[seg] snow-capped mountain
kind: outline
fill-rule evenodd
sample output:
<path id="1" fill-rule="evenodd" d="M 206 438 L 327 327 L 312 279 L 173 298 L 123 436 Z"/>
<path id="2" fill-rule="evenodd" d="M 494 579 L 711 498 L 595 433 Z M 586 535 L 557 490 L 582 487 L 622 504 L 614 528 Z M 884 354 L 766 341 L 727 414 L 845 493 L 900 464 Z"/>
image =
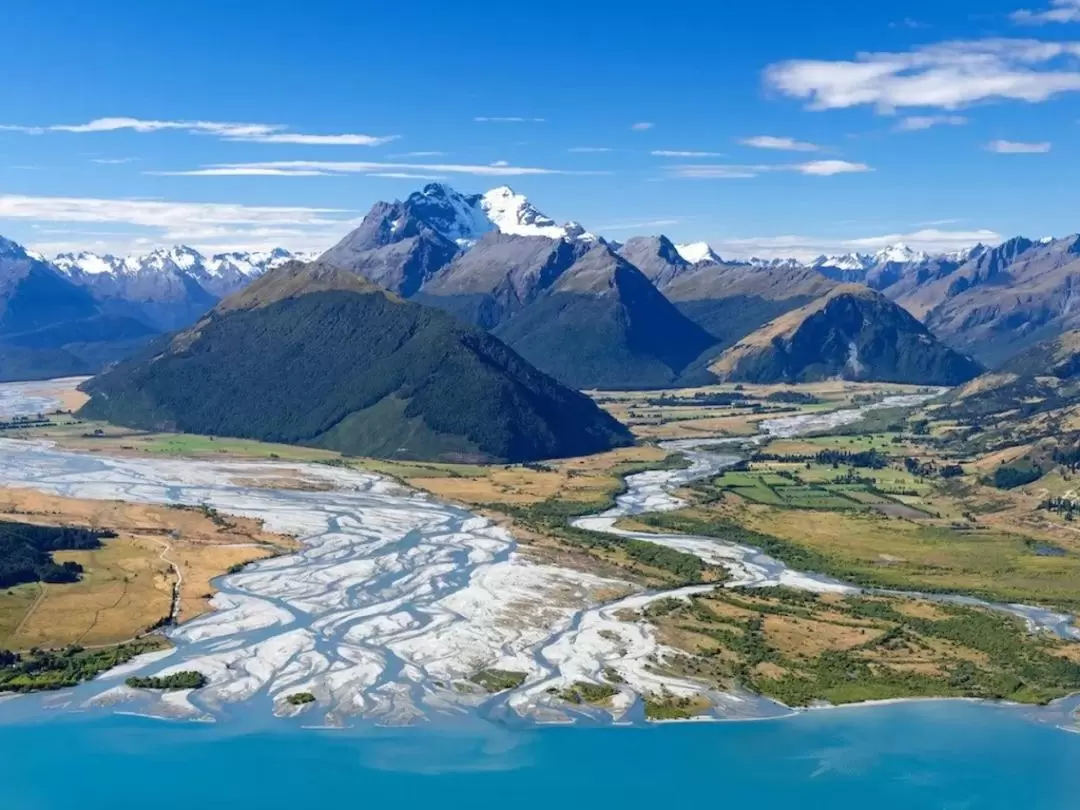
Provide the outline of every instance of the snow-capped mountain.
<path id="1" fill-rule="evenodd" d="M 525 196 L 517 193 L 507 186 L 496 187 L 482 194 L 463 194 L 445 184 L 431 183 L 408 197 L 404 203 L 397 204 L 402 210 L 390 223 L 392 231 L 402 231 L 407 216 L 415 217 L 444 237 L 462 247 L 468 247 L 486 233 L 493 231 L 519 236 L 541 236 L 556 239 L 595 239 L 580 224 L 573 222 L 560 225 L 537 209 Z"/>
<path id="2" fill-rule="evenodd" d="M 858 272 L 865 271 L 875 264 L 874 254 L 864 254 L 855 252 L 850 254 L 828 256 L 822 255 L 810 262 L 810 266 L 819 269 L 829 269 L 846 272 Z"/>
<path id="3" fill-rule="evenodd" d="M 715 263 L 722 263 L 721 257 L 711 248 L 707 242 L 694 242 L 696 243 L 678 244 L 675 247 L 680 256 L 688 262 L 692 264 Z"/>
<path id="4" fill-rule="evenodd" d="M 509 186 L 501 186 L 490 190 L 479 197 L 479 207 L 483 214 L 493 227 L 503 233 L 525 236 L 542 236 L 555 239 L 578 239 L 595 240 L 595 236 L 587 232 L 578 222 L 571 221 L 559 226 L 554 220 L 537 210 L 524 195 L 517 194 Z"/>
<path id="5" fill-rule="evenodd" d="M 74 283 L 86 289 L 106 306 L 107 311 L 135 318 L 159 330 L 167 331 L 184 327 L 200 316 L 221 298 L 243 287 L 268 270 L 294 259 L 307 260 L 307 256 L 295 254 L 280 248 L 268 251 L 222 253 L 208 257 L 192 247 L 180 245 L 169 248 L 159 248 L 146 254 L 125 257 L 87 252 L 59 254 L 53 259 L 52 265 Z"/>
<path id="6" fill-rule="evenodd" d="M 292 253 L 281 248 L 265 251 L 222 253 L 208 257 L 192 247 L 181 245 L 170 248 L 160 248 L 146 254 L 125 257 L 87 252 L 58 254 L 51 263 L 73 280 L 86 286 L 121 283 L 126 280 L 149 275 L 165 277 L 183 274 L 196 280 L 210 293 L 219 296 L 229 293 L 271 269 L 292 260 L 307 260 L 306 255 Z"/>
<path id="7" fill-rule="evenodd" d="M 739 262 L 753 267 L 758 267 L 772 269 L 798 268 L 806 266 L 803 262 L 793 258 L 777 258 L 767 259 L 756 257 L 751 257 L 750 259 Z"/>

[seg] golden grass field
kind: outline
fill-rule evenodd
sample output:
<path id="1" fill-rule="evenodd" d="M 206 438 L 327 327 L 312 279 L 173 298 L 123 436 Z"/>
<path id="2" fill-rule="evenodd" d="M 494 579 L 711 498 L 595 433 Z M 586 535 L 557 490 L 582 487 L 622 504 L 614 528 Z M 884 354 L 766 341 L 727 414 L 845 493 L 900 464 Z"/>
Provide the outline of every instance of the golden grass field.
<path id="1" fill-rule="evenodd" d="M 56 552 L 55 559 L 77 561 L 85 567 L 81 582 L 66 584 L 27 584 L 0 592 L 0 648 L 27 649 L 34 646 L 53 647 L 76 643 L 86 646 L 114 643 L 131 639 L 168 614 L 178 568 L 182 577 L 179 620 L 188 620 L 208 610 L 208 598 L 214 592 L 210 581 L 233 565 L 264 558 L 297 545 L 292 538 L 264 532 L 256 520 L 226 517 L 220 525 L 196 508 L 181 509 L 125 503 L 64 498 L 20 489 L 0 489 L 0 518 L 46 525 L 67 525 L 114 530 L 118 535 L 96 550 Z"/>

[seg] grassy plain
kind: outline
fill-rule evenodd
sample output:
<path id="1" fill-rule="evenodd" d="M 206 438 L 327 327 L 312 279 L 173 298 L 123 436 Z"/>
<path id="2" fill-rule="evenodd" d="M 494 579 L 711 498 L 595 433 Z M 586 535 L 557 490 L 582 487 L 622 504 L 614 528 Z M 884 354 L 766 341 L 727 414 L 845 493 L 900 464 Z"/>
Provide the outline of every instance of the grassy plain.
<path id="1" fill-rule="evenodd" d="M 720 590 L 686 600 L 676 600 L 663 615 L 649 615 L 664 641 L 688 653 L 665 662 L 670 671 L 725 686 L 735 682 L 796 707 L 822 700 L 835 704 L 895 698 L 932 696 L 997 698 L 1038 704 L 1080 690 L 1080 666 L 1074 657 L 1079 645 L 1044 636 L 1032 636 L 1019 620 L 986 611 L 905 598 L 821 595 L 781 588 Z"/>
<path id="2" fill-rule="evenodd" d="M 179 620 L 189 620 L 209 609 L 208 600 L 213 592 L 211 580 L 235 565 L 271 556 L 296 545 L 294 539 L 264 532 L 257 520 L 209 515 L 196 508 L 171 508 L 127 503 L 63 498 L 20 489 L 0 489 L 0 513 L 18 521 L 48 525 L 67 525 L 112 530 L 118 534 L 95 550 L 54 552 L 55 559 L 78 561 L 85 569 L 79 582 L 64 584 L 32 583 L 0 591 L 0 648 L 62 647 L 71 644 L 94 646 L 117 643 L 136 637 L 169 614 L 174 587 L 180 574 Z"/>

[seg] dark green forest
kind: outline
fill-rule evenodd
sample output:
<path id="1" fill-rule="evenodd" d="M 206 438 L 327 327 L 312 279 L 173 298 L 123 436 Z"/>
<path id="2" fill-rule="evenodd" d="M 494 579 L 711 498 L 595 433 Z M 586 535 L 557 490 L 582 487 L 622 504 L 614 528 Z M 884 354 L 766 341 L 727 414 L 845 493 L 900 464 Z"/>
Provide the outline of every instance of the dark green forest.
<path id="1" fill-rule="evenodd" d="M 134 427 L 231 436 L 326 447 L 350 454 L 421 459 L 521 461 L 592 453 L 631 443 L 630 432 L 587 398 L 538 371 L 495 338 L 440 311 L 395 299 L 384 294 L 333 290 L 307 293 L 250 309 L 218 309 L 194 330 L 176 337 L 162 355 L 160 346 L 91 380 L 85 388 L 92 398 L 80 415 Z"/>
<path id="2" fill-rule="evenodd" d="M 73 562 L 56 563 L 52 556 L 52 551 L 93 549 L 100 547 L 102 538 L 115 537 L 115 533 L 72 527 L 53 527 L 6 521 L 0 521 L 0 589 L 24 583 L 40 581 L 52 583 L 76 582 L 84 569 L 78 564 Z"/>

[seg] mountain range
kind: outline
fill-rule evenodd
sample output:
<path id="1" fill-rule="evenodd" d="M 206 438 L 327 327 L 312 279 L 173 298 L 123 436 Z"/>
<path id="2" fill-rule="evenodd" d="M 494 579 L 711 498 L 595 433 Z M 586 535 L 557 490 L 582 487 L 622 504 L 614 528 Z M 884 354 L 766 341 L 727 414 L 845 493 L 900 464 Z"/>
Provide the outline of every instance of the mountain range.
<path id="1" fill-rule="evenodd" d="M 1028 346 L 1080 325 L 1073 306 L 1074 278 L 1080 277 L 1080 237 L 1034 241 L 1019 237 L 996 246 L 977 245 L 963 251 L 930 255 L 898 244 L 872 254 L 855 253 L 800 262 L 792 259 L 725 260 L 706 243 L 675 244 L 663 235 L 635 237 L 621 243 L 595 235 L 576 222 L 558 223 L 505 185 L 481 194 L 463 194 L 434 182 L 398 201 L 376 203 L 355 229 L 319 257 L 324 264 L 347 270 L 415 303 L 442 309 L 469 324 L 491 332 L 543 371 L 576 388 L 639 388 L 702 383 L 715 379 L 717 358 L 777 319 L 805 310 L 817 328 L 822 314 L 840 311 L 825 298 L 844 285 L 856 284 L 876 292 L 915 317 L 900 330 L 917 346 L 919 329 L 953 350 L 992 368 Z M 77 350 L 71 334 L 28 335 L 5 327 L 0 339 L 18 364 L 0 367 L 0 377 L 27 373 L 26 352 L 46 349 L 54 354 L 45 366 L 89 370 L 113 359 L 122 344 L 191 326 L 223 298 L 297 257 L 285 250 L 205 256 L 183 245 L 126 259 L 89 253 L 63 254 L 50 261 L 7 242 L 9 257 L 0 254 L 0 307 L 8 308 L 6 291 L 28 260 L 37 264 L 36 285 L 47 275 L 57 294 L 19 298 L 23 312 L 32 300 L 56 311 L 41 322 L 72 323 L 65 301 L 84 300 L 79 322 L 95 317 L 92 343 L 103 351 Z M 898 372 L 894 347 L 875 358 L 881 335 L 860 345 L 859 378 L 885 378 Z M 845 376 L 856 372 L 824 354 L 808 365 Z M 850 326 L 837 321 L 831 334 L 849 336 Z M 858 309 L 886 312 L 876 300 Z M 787 376 L 812 373 L 786 367 Z"/>
<path id="2" fill-rule="evenodd" d="M 633 442 L 628 430 L 584 395 L 539 372 L 492 335 L 436 309 L 408 302 L 359 276 L 321 262 L 288 264 L 270 271 L 243 290 L 225 299 L 190 329 L 159 340 L 136 357 L 105 371 L 84 385 L 91 398 L 80 414 L 138 428 L 203 433 L 309 445 L 367 456 L 458 461 L 520 461 L 593 453 Z"/>

